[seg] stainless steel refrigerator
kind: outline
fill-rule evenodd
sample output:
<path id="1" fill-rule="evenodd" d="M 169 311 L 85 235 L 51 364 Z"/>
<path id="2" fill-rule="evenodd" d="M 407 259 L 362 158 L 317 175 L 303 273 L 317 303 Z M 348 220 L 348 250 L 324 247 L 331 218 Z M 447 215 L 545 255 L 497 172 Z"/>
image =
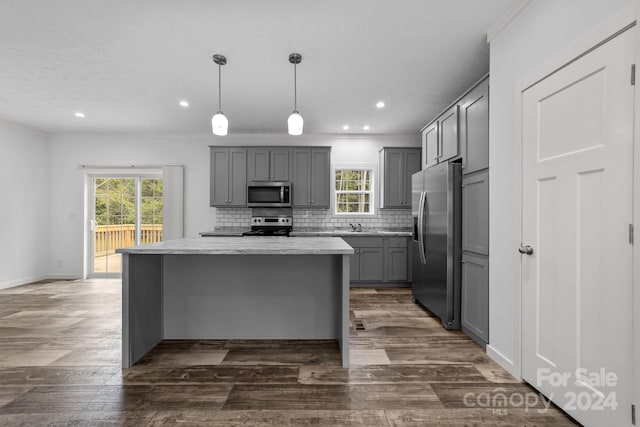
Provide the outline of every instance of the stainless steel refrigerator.
<path id="1" fill-rule="evenodd" d="M 414 300 L 422 305 L 439 318 L 446 329 L 460 329 L 461 221 L 461 165 L 457 163 L 444 163 L 436 165 L 412 175 L 412 210 L 414 226 L 413 237 L 413 278 L 412 291 Z"/>

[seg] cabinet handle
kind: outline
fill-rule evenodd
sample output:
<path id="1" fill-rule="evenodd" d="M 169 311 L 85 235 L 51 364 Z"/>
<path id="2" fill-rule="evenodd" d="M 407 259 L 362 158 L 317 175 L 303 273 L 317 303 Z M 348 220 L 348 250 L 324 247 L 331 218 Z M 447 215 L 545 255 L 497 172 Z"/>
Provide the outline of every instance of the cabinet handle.
<path id="1" fill-rule="evenodd" d="M 274 179 L 275 177 L 276 176 L 272 175 L 271 178 Z"/>

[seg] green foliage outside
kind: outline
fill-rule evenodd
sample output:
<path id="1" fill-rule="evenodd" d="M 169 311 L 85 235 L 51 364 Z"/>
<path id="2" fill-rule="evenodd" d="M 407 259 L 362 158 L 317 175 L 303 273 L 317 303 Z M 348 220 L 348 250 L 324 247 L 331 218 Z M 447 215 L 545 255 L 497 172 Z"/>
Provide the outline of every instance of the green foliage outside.
<path id="1" fill-rule="evenodd" d="M 337 169 L 335 179 L 335 186 L 337 198 L 336 205 L 338 213 L 370 213 L 371 170 L 357 170 Z"/>
<path id="2" fill-rule="evenodd" d="M 130 224 L 135 224 L 135 178 L 97 178 L 95 184 L 95 206 L 96 220 L 99 225 Z M 141 179 L 141 224 L 162 224 L 162 200 L 163 184 L 162 179 Z"/>

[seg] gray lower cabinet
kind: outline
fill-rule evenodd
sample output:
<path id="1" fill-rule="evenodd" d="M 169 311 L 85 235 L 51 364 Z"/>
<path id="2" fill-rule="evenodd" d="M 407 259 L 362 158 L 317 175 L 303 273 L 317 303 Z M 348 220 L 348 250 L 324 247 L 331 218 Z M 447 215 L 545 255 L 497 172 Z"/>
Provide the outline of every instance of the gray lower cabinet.
<path id="1" fill-rule="evenodd" d="M 383 281 L 383 238 L 379 237 L 342 237 L 348 244 L 354 248 L 354 253 L 351 258 L 350 281 Z"/>
<path id="2" fill-rule="evenodd" d="M 462 257 L 461 304 L 461 326 L 464 332 L 480 345 L 484 346 L 488 343 L 489 337 L 489 266 L 488 257 L 480 255 L 473 255 L 465 252 Z"/>
<path id="3" fill-rule="evenodd" d="M 389 238 L 386 249 L 387 253 L 385 255 L 385 281 L 398 281 L 403 282 L 409 280 L 409 275 L 408 262 L 409 258 L 407 242 L 407 238 Z"/>
<path id="4" fill-rule="evenodd" d="M 380 208 L 411 208 L 412 193 L 411 182 L 411 176 L 421 169 L 421 148 L 395 148 L 383 147 L 379 153 L 379 161 L 381 173 Z"/>
<path id="5" fill-rule="evenodd" d="M 489 256 L 489 169 L 475 173 L 463 176 L 462 185 L 462 247 L 463 251 L 468 251 Z"/>
<path id="6" fill-rule="evenodd" d="M 215 147 L 210 147 L 210 206 L 217 207 L 246 206 L 247 202 L 246 198 L 247 158 L 247 150 L 243 148 Z"/>
<path id="7" fill-rule="evenodd" d="M 487 76 L 465 95 L 459 103 L 461 105 L 460 112 L 460 142 L 462 154 L 462 166 L 464 174 L 472 173 L 489 167 L 489 77 Z"/>
<path id="8" fill-rule="evenodd" d="M 351 257 L 350 272 L 350 280 L 355 283 L 385 283 L 406 282 L 410 280 L 410 269 L 407 237 L 342 237 L 354 249 L 354 253 Z"/>
<path id="9" fill-rule="evenodd" d="M 293 199 L 292 203 L 294 207 L 317 208 L 330 208 L 330 147 L 320 147 L 318 148 L 303 148 L 291 150 L 293 159 L 292 184 Z"/>
<path id="10" fill-rule="evenodd" d="M 379 281 L 383 280 L 383 265 L 384 261 L 383 254 L 383 248 L 379 247 L 374 248 L 370 247 L 366 247 L 362 248 L 359 248 L 359 267 L 358 265 L 359 273 L 358 280 L 365 281 Z"/>

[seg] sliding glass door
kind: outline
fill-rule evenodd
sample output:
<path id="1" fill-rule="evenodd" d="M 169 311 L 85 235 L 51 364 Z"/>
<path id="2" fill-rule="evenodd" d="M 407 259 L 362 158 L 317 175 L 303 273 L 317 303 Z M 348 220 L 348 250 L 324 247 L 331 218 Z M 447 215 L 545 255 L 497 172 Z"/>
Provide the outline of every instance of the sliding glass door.
<path id="1" fill-rule="evenodd" d="M 121 272 L 121 255 L 115 253 L 115 249 L 141 244 L 157 242 L 162 240 L 163 228 L 163 213 L 162 209 L 163 181 L 160 176 L 93 176 L 92 183 L 91 242 L 89 252 L 89 274 L 93 277 L 118 277 Z"/>

